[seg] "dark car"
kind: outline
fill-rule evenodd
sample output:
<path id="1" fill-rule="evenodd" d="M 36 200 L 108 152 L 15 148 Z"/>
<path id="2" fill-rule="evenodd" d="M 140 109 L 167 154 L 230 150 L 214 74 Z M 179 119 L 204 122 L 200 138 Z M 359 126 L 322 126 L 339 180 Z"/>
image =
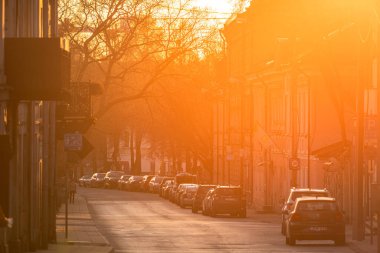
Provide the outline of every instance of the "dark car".
<path id="1" fill-rule="evenodd" d="M 217 186 L 211 193 L 205 201 L 207 201 L 207 208 L 206 213 L 214 217 L 218 214 L 229 214 L 235 216 L 246 217 L 246 201 L 242 191 L 241 187 L 235 186 Z"/>
<path id="2" fill-rule="evenodd" d="M 126 189 L 129 191 L 140 191 L 140 183 L 143 179 L 143 177 L 141 176 L 131 176 L 129 179 L 127 184 L 126 185 Z"/>
<path id="3" fill-rule="evenodd" d="M 297 198 L 304 197 L 329 197 L 330 195 L 327 189 L 323 189 L 305 188 L 292 188 L 290 191 L 288 198 L 284 205 L 282 209 L 282 223 L 281 230 L 282 234 L 285 234 L 285 222 L 287 214 L 289 213 L 291 209 Z"/>
<path id="4" fill-rule="evenodd" d="M 153 193 L 158 193 L 159 187 L 163 179 L 164 178 L 159 176 L 155 176 L 150 180 L 149 185 L 149 191 Z"/>
<path id="5" fill-rule="evenodd" d="M 198 210 L 202 210 L 202 203 L 208 191 L 216 187 L 216 185 L 199 185 L 198 189 L 197 190 L 193 199 L 192 208 L 192 212 L 197 214 Z"/>
<path id="6" fill-rule="evenodd" d="M 93 176 L 89 175 L 86 175 L 82 176 L 79 180 L 79 186 L 86 187 L 88 187 L 90 185 L 91 177 Z"/>
<path id="7" fill-rule="evenodd" d="M 149 190 L 149 184 L 150 180 L 155 176 L 153 175 L 147 175 L 143 176 L 142 182 L 141 180 L 140 182 L 140 187 L 141 191 L 146 192 L 150 191 Z"/>
<path id="8" fill-rule="evenodd" d="M 184 208 L 188 206 L 192 206 L 193 200 L 194 197 L 198 187 L 198 185 L 189 185 L 185 187 L 182 193 L 179 197 L 179 203 L 178 203 L 181 208 Z"/>
<path id="9" fill-rule="evenodd" d="M 123 190 L 125 189 L 125 182 L 132 176 L 130 175 L 123 175 L 118 181 L 118 189 Z"/>
<path id="10" fill-rule="evenodd" d="M 118 181 L 124 173 L 123 171 L 109 171 L 106 173 L 105 180 L 104 184 L 105 188 L 117 188 L 118 184 Z"/>
<path id="11" fill-rule="evenodd" d="M 166 198 L 164 199 L 169 199 L 170 196 L 169 195 L 174 184 L 174 180 L 167 180 L 162 187 L 162 197 Z"/>
<path id="12" fill-rule="evenodd" d="M 163 189 L 165 185 L 165 181 L 166 182 L 170 180 L 174 180 L 174 177 L 164 177 L 161 182 L 158 190 L 159 196 L 162 196 L 163 194 Z"/>
<path id="13" fill-rule="evenodd" d="M 294 205 L 288 214 L 285 223 L 285 228 L 286 244 L 295 245 L 297 240 L 334 240 L 336 245 L 341 245 L 345 244 L 345 230 L 344 215 L 340 210 L 335 199 L 328 197 L 304 197 L 300 198 L 297 198 Z"/>
<path id="14" fill-rule="evenodd" d="M 103 187 L 104 185 L 104 180 L 106 173 L 94 173 L 92 177 L 91 176 L 90 186 L 93 187 Z"/>

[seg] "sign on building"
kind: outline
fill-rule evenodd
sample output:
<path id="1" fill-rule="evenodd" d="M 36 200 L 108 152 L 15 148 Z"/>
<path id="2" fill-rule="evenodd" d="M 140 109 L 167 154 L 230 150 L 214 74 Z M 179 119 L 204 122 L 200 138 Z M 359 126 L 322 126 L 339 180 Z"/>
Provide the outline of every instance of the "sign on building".
<path id="1" fill-rule="evenodd" d="M 65 150 L 72 151 L 78 151 L 82 150 L 83 142 L 82 134 L 78 133 L 68 133 L 64 134 L 64 146 Z"/>

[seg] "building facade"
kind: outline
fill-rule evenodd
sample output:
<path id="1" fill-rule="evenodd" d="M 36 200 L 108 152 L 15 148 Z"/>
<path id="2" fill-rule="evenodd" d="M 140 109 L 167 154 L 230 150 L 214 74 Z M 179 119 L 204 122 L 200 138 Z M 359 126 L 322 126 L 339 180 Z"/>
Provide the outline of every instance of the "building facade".
<path id="1" fill-rule="evenodd" d="M 33 251 L 40 248 L 47 248 L 48 242 L 55 241 L 55 215 L 56 211 L 55 166 L 55 98 L 43 99 L 33 99 L 14 96 L 16 89 L 10 83 L 11 77 L 6 75 L 7 67 L 6 61 L 14 56 L 14 52 L 7 52 L 7 38 L 50 38 L 57 37 L 57 0 L 35 0 L 31 1 L 9 0 L 0 0 L 0 94 L 1 114 L 0 127 L 1 149 L 0 204 L 6 216 L 13 219 L 13 226 L 9 228 L 0 228 L 0 248 L 6 252 L 22 252 Z M 20 76 L 28 76 L 30 73 L 19 73 Z M 8 71 L 15 71 L 12 67 L 8 67 Z M 38 57 L 32 60 L 39 62 Z M 29 60 L 25 54 L 25 61 Z M 27 44 L 23 48 L 28 48 Z M 54 59 L 51 64 L 55 64 Z"/>
<path id="2" fill-rule="evenodd" d="M 366 145 L 375 139 L 372 134 L 375 128 L 370 123 L 373 118 L 375 100 L 373 82 L 371 71 L 374 57 L 371 47 L 371 39 L 364 40 L 356 36 L 363 28 L 360 24 L 355 24 L 355 9 L 350 4 L 337 1 L 326 2 L 317 6 L 306 1 L 254 1 L 247 10 L 228 21 L 222 31 L 226 42 L 226 55 L 223 73 L 228 73 L 220 83 L 220 96 L 214 107 L 214 149 L 214 182 L 218 184 L 231 184 L 243 186 L 246 192 L 248 203 L 259 211 L 279 211 L 291 187 L 326 188 L 336 197 L 351 221 L 359 220 L 360 227 L 364 222 L 359 216 L 364 216 L 363 209 L 368 214 L 369 199 L 359 197 L 365 192 L 369 195 L 370 184 L 376 182 L 376 170 L 373 159 L 366 150 L 374 146 Z M 356 230 L 364 234 L 361 227 Z M 362 186 L 359 181 L 366 181 Z M 370 38 L 373 31 L 369 30 Z M 370 173 L 365 172 L 371 167 Z"/>

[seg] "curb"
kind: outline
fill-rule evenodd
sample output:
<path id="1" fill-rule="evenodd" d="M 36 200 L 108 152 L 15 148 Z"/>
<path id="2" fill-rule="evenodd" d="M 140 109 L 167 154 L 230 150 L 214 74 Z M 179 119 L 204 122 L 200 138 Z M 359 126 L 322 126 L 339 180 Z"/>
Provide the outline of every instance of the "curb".
<path id="1" fill-rule="evenodd" d="M 88 246 L 101 246 L 103 247 L 112 246 L 108 243 L 95 243 L 87 241 L 68 241 L 64 242 L 58 242 L 54 244 L 59 245 L 71 245 Z"/>

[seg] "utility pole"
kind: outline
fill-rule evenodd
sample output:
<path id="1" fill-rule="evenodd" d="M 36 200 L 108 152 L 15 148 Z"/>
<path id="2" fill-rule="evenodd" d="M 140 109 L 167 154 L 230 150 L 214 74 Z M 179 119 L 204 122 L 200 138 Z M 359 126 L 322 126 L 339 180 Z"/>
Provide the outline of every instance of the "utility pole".
<path id="1" fill-rule="evenodd" d="M 380 184 L 380 26 L 379 21 L 377 16 L 374 21 L 376 25 L 377 34 L 376 47 L 376 59 L 377 67 L 376 71 L 377 71 L 376 75 L 377 79 L 376 85 L 377 93 L 377 121 L 376 125 L 377 129 L 377 144 L 376 167 L 376 184 Z M 380 253 L 380 233 L 378 230 L 377 235 L 377 252 Z M 374 8 L 378 14 L 380 11 L 380 0 L 376 0 L 374 4 L 376 4 Z M 377 216 L 377 226 L 379 229 L 380 225 L 380 214 L 378 211 Z M 372 194 L 371 198 L 379 198 L 380 196 L 373 196 Z"/>
<path id="2" fill-rule="evenodd" d="M 297 85 L 296 74 L 295 65 L 294 67 L 292 63 L 292 69 L 290 74 L 291 98 L 291 126 L 292 138 L 291 159 L 293 160 L 297 160 L 298 152 L 298 145 L 297 124 Z M 297 187 L 297 177 L 298 169 L 293 168 L 291 171 L 291 187 Z"/>
<path id="3" fill-rule="evenodd" d="M 356 144 L 356 168 L 354 174 L 354 189 L 353 228 L 353 239 L 361 241 L 365 239 L 364 216 L 364 197 L 363 190 L 364 182 L 363 184 L 364 166 L 364 93 L 366 85 L 369 81 L 368 68 L 370 67 L 369 40 L 365 42 L 361 42 L 359 46 L 357 82 L 356 85 L 356 103 L 357 115 Z"/>

